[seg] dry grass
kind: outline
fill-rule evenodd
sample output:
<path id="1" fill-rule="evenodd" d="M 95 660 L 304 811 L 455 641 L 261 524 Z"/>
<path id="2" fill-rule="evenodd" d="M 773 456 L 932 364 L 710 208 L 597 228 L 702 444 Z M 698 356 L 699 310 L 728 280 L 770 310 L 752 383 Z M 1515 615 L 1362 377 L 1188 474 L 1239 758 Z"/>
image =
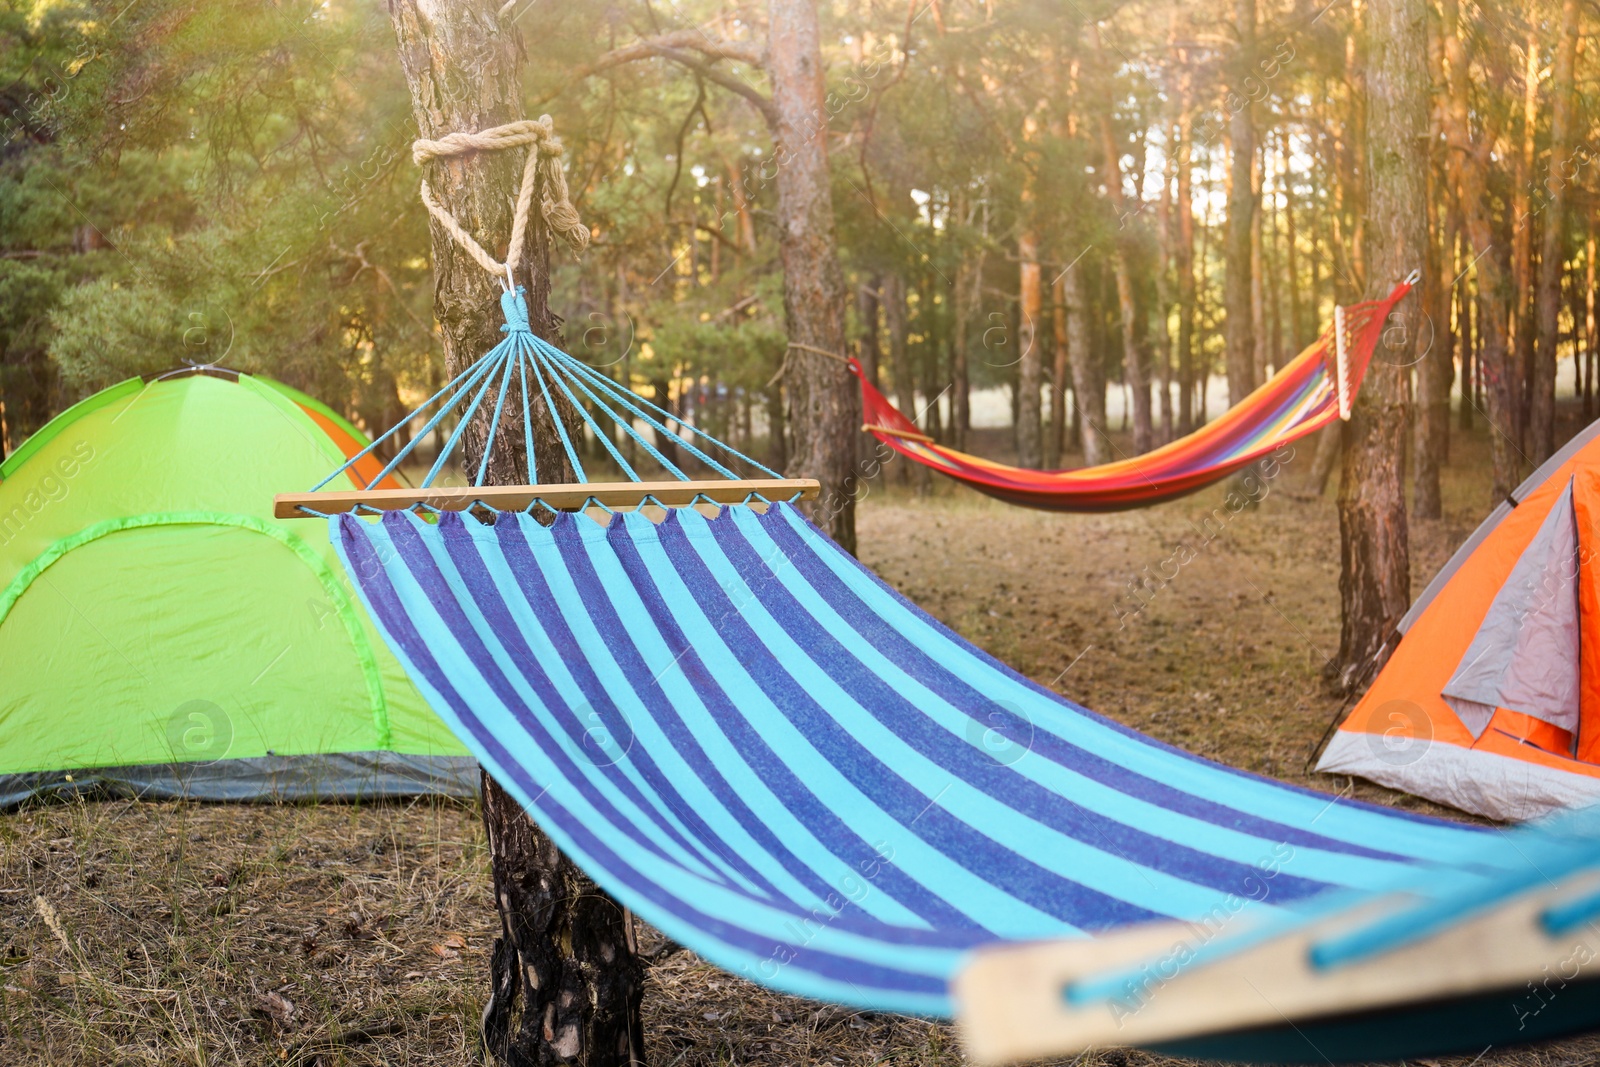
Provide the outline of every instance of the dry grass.
<path id="1" fill-rule="evenodd" d="M 479 823 L 470 806 L 444 802 L 289 807 L 74 801 L 42 804 L 0 817 L 0 1065 L 420 1065 L 477 1063 L 477 1018 L 495 923 Z M 1146 565 L 1159 565 L 1221 498 L 1216 490 L 1146 511 L 1106 516 L 1058 516 L 1009 508 L 945 485 L 923 501 L 891 483 L 867 500 L 861 515 L 863 557 L 881 574 L 981 646 L 1082 703 L 1192 751 L 1293 782 L 1426 811 L 1431 805 L 1374 787 L 1306 774 L 1306 759 L 1341 702 L 1326 692 L 1319 670 L 1337 644 L 1337 526 L 1333 505 L 1302 493 L 1310 450 L 1303 450 L 1259 507 L 1240 515 L 1124 625 L 1111 606 Z M 651 967 L 646 1008 L 651 1061 L 658 1065 L 888 1064 L 931 1067 L 963 1060 L 951 1029 L 920 1020 L 837 1009 L 767 992 L 678 951 Z M 1412 526 L 1417 590 L 1475 524 L 1487 498 L 1482 441 L 1457 442 L 1444 520 Z M 1566 1067 L 1600 1063 L 1600 1042 L 1585 1040 L 1483 1055 L 1481 1067 Z M 1078 1061 L 1081 1067 L 1171 1067 L 1177 1060 L 1111 1049 Z"/>

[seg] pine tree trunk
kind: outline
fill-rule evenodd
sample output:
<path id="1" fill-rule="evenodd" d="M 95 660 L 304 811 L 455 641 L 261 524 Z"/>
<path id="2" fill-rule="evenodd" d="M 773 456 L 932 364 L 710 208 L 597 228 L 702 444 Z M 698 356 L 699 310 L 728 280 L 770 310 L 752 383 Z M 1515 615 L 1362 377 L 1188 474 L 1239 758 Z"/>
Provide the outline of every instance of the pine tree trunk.
<path id="1" fill-rule="evenodd" d="M 894 392 L 897 407 L 910 419 L 916 419 L 917 413 L 915 378 L 909 351 L 906 288 L 904 279 L 895 271 L 884 276 L 880 296 L 889 343 L 890 368 L 894 378 Z M 914 484 L 919 495 L 931 489 L 931 475 L 923 465 L 907 461 L 900 464 L 898 481 L 902 484 Z"/>
<path id="2" fill-rule="evenodd" d="M 945 442 L 941 398 L 944 390 L 941 384 L 940 359 L 944 330 L 943 317 L 933 298 L 932 274 L 923 273 L 919 294 L 919 306 L 920 359 L 914 360 L 914 365 L 920 372 L 920 391 L 925 400 L 923 414 L 927 433 L 938 441 Z"/>
<path id="3" fill-rule="evenodd" d="M 1537 283 L 1537 336 L 1531 404 L 1529 444 L 1532 462 L 1537 466 L 1555 451 L 1555 399 L 1558 329 L 1561 301 L 1561 281 L 1565 259 L 1566 209 L 1570 179 L 1575 169 L 1571 160 L 1573 129 L 1573 86 L 1578 36 L 1579 0 L 1562 0 L 1561 36 L 1556 46 L 1552 77 L 1550 166 L 1545 181 L 1538 186 L 1542 195 L 1548 195 L 1542 214 L 1542 236 Z"/>
<path id="4" fill-rule="evenodd" d="M 857 357 L 867 381 L 875 387 L 879 387 L 881 351 L 879 340 L 879 294 L 882 284 L 882 277 L 874 275 L 858 285 L 856 297 L 858 324 L 858 338 Z"/>
<path id="5" fill-rule="evenodd" d="M 1437 236 L 1430 235 L 1428 260 L 1421 291 L 1423 306 L 1427 308 L 1428 321 L 1423 324 L 1418 342 L 1425 347 L 1416 366 L 1417 404 L 1413 506 L 1418 518 L 1435 519 L 1442 517 L 1441 471 L 1448 452 L 1450 424 L 1450 393 L 1454 378 L 1453 335 L 1450 327 L 1452 259 L 1447 253 L 1454 247 L 1452 214 L 1435 206 L 1443 198 L 1442 183 L 1432 179 L 1439 172 L 1430 170 L 1429 217 L 1434 229 L 1443 231 Z"/>
<path id="6" fill-rule="evenodd" d="M 1043 348 L 1038 327 L 1042 312 L 1041 267 L 1038 258 L 1038 238 L 1032 230 L 1026 228 L 1018 235 L 1019 277 L 1019 326 L 1016 343 L 1018 397 L 1015 438 L 1019 467 L 1038 468 L 1042 463 L 1042 423 L 1040 405 L 1042 382 Z M 1030 207 L 1025 196 L 1024 211 Z"/>
<path id="7" fill-rule="evenodd" d="M 1413 508 L 1418 518 L 1436 519 L 1442 516 L 1440 473 L 1448 446 L 1450 390 L 1453 378 L 1452 333 L 1450 323 L 1451 286 L 1453 278 L 1454 212 L 1446 209 L 1449 185 L 1436 127 L 1430 125 L 1427 208 L 1428 250 L 1422 292 L 1429 322 L 1424 324 L 1423 350 L 1416 369 L 1417 409 L 1414 449 L 1416 460 L 1413 494 Z M 1429 79 L 1434 85 L 1443 84 L 1442 42 L 1437 33 L 1428 33 Z"/>
<path id="8" fill-rule="evenodd" d="M 1246 81 L 1253 78 L 1256 14 L 1256 0 L 1234 0 L 1235 29 L 1240 42 L 1234 62 L 1233 91 L 1225 98 L 1232 113 L 1229 126 L 1231 147 L 1225 247 L 1226 272 L 1224 288 L 1226 363 L 1230 404 L 1237 404 L 1255 388 L 1254 359 L 1255 340 L 1253 327 L 1251 254 L 1253 222 L 1257 207 L 1252 180 L 1255 155 L 1255 134 L 1250 96 Z"/>
<path id="9" fill-rule="evenodd" d="M 1409 549 L 1402 472 L 1407 424 L 1407 365 L 1417 345 L 1420 300 L 1412 293 L 1395 308 L 1344 431 L 1344 460 L 1340 490 L 1342 627 L 1337 673 L 1346 688 L 1359 683 L 1377 666 L 1395 628 L 1409 605 Z M 1367 181 L 1368 298 L 1377 298 L 1424 261 L 1427 238 L 1425 216 L 1429 79 L 1426 64 L 1426 0 L 1370 0 L 1368 88 Z"/>
<path id="10" fill-rule="evenodd" d="M 1512 333 L 1514 438 L 1522 452 L 1533 451 L 1530 439 L 1534 374 L 1533 248 L 1535 227 L 1538 223 L 1530 203 L 1538 126 L 1541 43 L 1537 26 L 1530 23 L 1523 46 L 1524 66 L 1520 149 L 1501 161 L 1507 166 L 1510 189 L 1510 210 L 1504 221 L 1510 230 L 1511 281 L 1510 320 Z"/>
<path id="11" fill-rule="evenodd" d="M 1463 401 L 1459 409 L 1458 425 L 1462 432 L 1470 432 L 1474 423 L 1473 415 L 1482 401 L 1481 382 L 1481 369 L 1478 361 L 1479 341 L 1475 326 L 1477 301 L 1466 283 L 1462 282 L 1457 287 L 1455 295 L 1460 338 L 1462 389 Z M 1463 221 L 1458 228 L 1458 246 L 1455 258 L 1455 269 L 1458 276 L 1465 270 L 1465 225 Z"/>
<path id="12" fill-rule="evenodd" d="M 1149 451 L 1154 442 L 1149 365 L 1135 297 L 1132 266 L 1133 228 L 1138 211 L 1129 206 L 1123 184 L 1120 157 L 1112 121 L 1112 102 L 1108 92 L 1099 101 L 1098 128 L 1103 165 L 1103 178 L 1110 203 L 1118 218 L 1118 229 L 1113 241 L 1113 266 L 1120 319 L 1124 366 L 1124 379 L 1131 397 L 1133 449 L 1137 454 Z M 1102 71 L 1110 69 L 1104 60 L 1098 26 L 1091 25 L 1090 34 Z"/>
<path id="13" fill-rule="evenodd" d="M 1091 342 L 1089 318 L 1090 310 L 1085 289 L 1083 263 L 1064 271 L 1062 278 L 1062 298 L 1065 305 L 1067 325 L 1067 349 L 1072 368 L 1073 388 L 1076 397 L 1085 466 L 1096 466 L 1106 461 L 1106 410 L 1104 377 Z"/>
<path id="14" fill-rule="evenodd" d="M 1459 25 L 1459 0 L 1442 0 L 1442 33 L 1449 91 L 1443 113 L 1468 241 L 1468 259 L 1475 259 L 1477 305 L 1474 311 L 1477 346 L 1476 359 L 1486 401 L 1493 471 L 1492 503 L 1503 501 L 1518 482 L 1518 449 L 1515 444 L 1517 408 L 1520 384 L 1514 375 L 1508 351 L 1506 273 L 1489 209 L 1489 197 L 1485 174 L 1493 137 L 1485 134 L 1479 142 L 1472 134 L 1468 105 L 1470 79 L 1467 56 Z"/>
<path id="15" fill-rule="evenodd" d="M 816 0 L 768 0 L 769 34 L 767 69 L 772 85 L 775 184 L 788 340 L 841 355 L 846 349 L 844 282 L 837 254 L 828 157 L 824 75 Z M 861 421 L 859 390 L 844 364 L 806 349 L 793 349 L 785 384 L 790 396 L 795 475 L 819 479 L 824 489 L 809 511 L 813 520 L 847 551 L 855 551 L 855 460 Z"/>
<path id="16" fill-rule="evenodd" d="M 1294 177 L 1290 169 L 1290 138 L 1286 130 L 1280 142 L 1284 201 L 1283 215 L 1284 225 L 1285 266 L 1288 310 L 1287 331 L 1289 356 L 1297 355 L 1307 343 L 1302 310 L 1302 296 L 1299 284 L 1300 274 L 1295 220 Z"/>
<path id="17" fill-rule="evenodd" d="M 1258 147 L 1254 157 L 1251 176 L 1253 209 L 1250 236 L 1251 286 L 1250 298 L 1252 338 L 1252 378 L 1257 383 L 1265 382 L 1269 363 L 1270 335 L 1266 321 L 1265 272 L 1266 265 L 1262 238 L 1265 215 L 1263 200 L 1265 149 L 1271 138 L 1266 138 Z"/>
<path id="18" fill-rule="evenodd" d="M 1195 224 L 1193 212 L 1192 175 L 1193 164 L 1192 115 L 1187 72 L 1184 77 L 1176 178 L 1176 199 L 1177 227 L 1175 263 L 1179 314 L 1177 364 L 1178 394 L 1177 432 L 1184 436 L 1195 428 L 1194 405 L 1195 374 L 1194 359 L 1194 339 L 1197 302 L 1194 262 L 1195 240 Z"/>
<path id="19" fill-rule="evenodd" d="M 971 393 L 969 358 L 973 318 L 981 304 L 981 291 L 984 260 L 980 254 L 973 263 L 964 258 L 957 274 L 954 313 L 954 337 L 952 357 L 952 376 L 954 385 L 952 399 L 952 441 L 956 449 L 966 451 L 971 427 L 970 403 Z"/>
<path id="20" fill-rule="evenodd" d="M 514 799 L 483 774 L 483 814 L 502 929 L 492 951 L 490 996 L 482 1018 L 484 1042 L 495 1061 L 513 1067 L 568 1065 L 600 1067 L 643 1063 L 641 976 L 633 951 L 631 921 L 540 833 Z M 418 0 L 390 0 L 389 8 L 420 134 L 434 140 L 456 131 L 477 131 L 521 118 L 520 98 L 525 53 L 514 27 L 499 22 L 494 0 L 463 0 L 443 7 Z M 435 317 L 440 321 L 447 374 L 457 374 L 500 342 L 499 285 L 434 222 L 432 229 Z M 442 205 L 493 254 L 503 258 L 511 229 L 512 205 L 523 167 L 522 153 L 502 151 L 432 164 L 428 181 Z M 559 343 L 558 323 L 549 310 L 549 234 L 542 225 L 532 225 L 523 259 L 531 325 L 540 336 Z M 508 404 L 492 448 L 486 483 L 515 484 L 527 479 L 519 405 Z M 531 404 L 538 475 L 545 483 L 574 481 L 550 413 L 538 396 Z M 488 411 L 483 411 L 463 437 L 464 462 L 475 468 L 488 442 Z"/>
<path id="21" fill-rule="evenodd" d="M 1067 411 L 1066 400 L 1070 367 L 1063 280 L 1059 276 L 1053 285 L 1050 314 L 1053 359 L 1050 386 L 1050 421 L 1046 438 L 1044 464 L 1047 469 L 1060 469 L 1063 465 L 1063 455 L 1067 445 Z"/>
<path id="22" fill-rule="evenodd" d="M 1585 377 L 1586 386 L 1582 400 L 1582 413 L 1585 423 L 1593 416 L 1593 399 L 1600 391 L 1596 378 L 1600 371 L 1600 316 L 1597 312 L 1597 273 L 1596 269 L 1597 241 L 1595 233 L 1590 232 L 1586 238 L 1585 257 L 1584 313 L 1583 343 L 1584 355 L 1577 357 L 1587 359 L 1588 371 Z"/>

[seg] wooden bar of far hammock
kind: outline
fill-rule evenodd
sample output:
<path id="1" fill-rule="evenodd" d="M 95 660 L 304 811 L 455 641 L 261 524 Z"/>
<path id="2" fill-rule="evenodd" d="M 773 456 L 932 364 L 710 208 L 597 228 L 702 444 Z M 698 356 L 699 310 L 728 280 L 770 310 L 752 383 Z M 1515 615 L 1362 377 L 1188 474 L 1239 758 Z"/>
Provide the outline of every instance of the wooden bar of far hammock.
<path id="1" fill-rule="evenodd" d="M 937 443 L 933 437 L 918 432 L 908 431 L 878 424 L 866 423 L 861 427 L 863 431 L 876 433 L 903 438 L 927 444 Z"/>
<path id="2" fill-rule="evenodd" d="M 311 512 L 330 514 L 348 512 L 362 506 L 383 511 L 406 511 L 421 505 L 443 510 L 466 510 L 479 503 L 504 511 L 524 510 L 538 500 L 556 510 L 579 511 L 596 502 L 612 509 L 642 506 L 648 496 L 661 506 L 680 507 L 706 500 L 721 504 L 738 504 L 755 494 L 772 501 L 815 498 L 820 491 L 820 482 L 810 479 L 770 479 L 591 483 L 334 491 L 281 494 L 274 497 L 274 516 L 280 519 L 318 517 Z"/>

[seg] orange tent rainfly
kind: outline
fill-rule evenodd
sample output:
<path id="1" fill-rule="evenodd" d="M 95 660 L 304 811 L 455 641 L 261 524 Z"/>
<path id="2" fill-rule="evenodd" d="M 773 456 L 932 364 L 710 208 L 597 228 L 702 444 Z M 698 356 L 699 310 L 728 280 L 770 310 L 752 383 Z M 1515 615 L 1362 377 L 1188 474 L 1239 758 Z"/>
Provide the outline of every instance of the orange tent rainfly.
<path id="1" fill-rule="evenodd" d="M 1491 818 L 1522 819 L 1600 799 L 1600 568 L 1600 425 L 1597 421 L 1542 467 L 1492 513 L 1435 578 L 1399 625 L 1403 635 L 1395 654 L 1331 740 L 1317 767 L 1324 772 L 1353 774 Z"/>

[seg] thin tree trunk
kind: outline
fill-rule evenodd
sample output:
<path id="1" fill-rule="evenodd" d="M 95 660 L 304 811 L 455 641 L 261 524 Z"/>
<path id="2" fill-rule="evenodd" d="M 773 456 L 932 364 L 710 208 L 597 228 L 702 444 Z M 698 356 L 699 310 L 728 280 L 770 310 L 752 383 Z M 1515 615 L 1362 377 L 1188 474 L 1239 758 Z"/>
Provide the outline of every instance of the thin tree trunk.
<path id="1" fill-rule="evenodd" d="M 1255 343 L 1252 308 L 1252 235 L 1257 205 L 1253 187 L 1253 172 L 1256 153 L 1254 123 L 1247 79 L 1253 84 L 1256 16 L 1256 0 L 1234 0 L 1234 26 L 1238 39 L 1238 49 L 1234 59 L 1233 90 L 1228 99 L 1232 114 L 1230 121 L 1230 161 L 1224 285 L 1226 360 L 1230 404 L 1237 404 L 1258 385 L 1254 371 Z"/>
<path id="2" fill-rule="evenodd" d="M 644 1061 L 641 1003 L 642 977 L 635 957 L 630 916 L 601 892 L 537 830 L 514 799 L 483 774 L 483 811 L 501 931 L 491 954 L 491 993 L 481 1021 L 489 1054 L 508 1067 L 635 1065 Z M 477 131 L 519 118 L 525 51 L 515 27 L 499 21 L 494 0 L 466 0 L 442 7 L 415 0 L 390 0 L 389 8 L 420 134 L 434 140 L 456 131 Z M 447 374 L 457 375 L 501 340 L 498 280 L 487 275 L 436 222 L 432 224 L 435 313 L 441 329 Z M 504 251 L 523 160 L 519 153 L 501 152 L 441 162 L 430 167 L 429 182 L 443 207 L 497 255 Z M 514 484 L 526 478 L 522 428 L 503 421 L 493 442 L 488 441 L 488 414 L 484 411 L 463 437 L 466 463 L 475 465 L 489 447 L 488 484 Z M 524 265 L 530 321 L 535 331 L 552 342 L 560 341 L 549 307 L 549 235 L 544 225 L 531 225 Z M 574 480 L 554 425 L 563 412 L 549 412 L 537 396 L 530 405 L 540 479 L 551 482 Z"/>
<path id="3" fill-rule="evenodd" d="M 1407 377 L 1405 369 L 1418 342 L 1419 300 L 1411 294 L 1397 306 L 1383 342 L 1392 347 L 1374 357 L 1344 433 L 1344 459 L 1339 498 L 1341 537 L 1341 641 L 1337 664 L 1340 681 L 1348 689 L 1377 667 L 1397 624 L 1409 606 L 1409 546 L 1401 467 L 1407 427 Z M 1384 295 L 1392 284 L 1424 262 L 1427 237 L 1425 219 L 1429 79 L 1426 61 L 1426 0 L 1370 0 L 1371 33 L 1369 38 L 1367 168 L 1369 299 Z"/>
<path id="4" fill-rule="evenodd" d="M 964 259 L 956 279 L 954 341 L 951 370 L 954 384 L 952 402 L 952 438 L 954 447 L 959 450 L 966 450 L 971 427 L 969 355 L 973 316 L 977 308 L 982 284 L 982 257 L 975 264 Z"/>
<path id="5" fill-rule="evenodd" d="M 1584 295 L 1578 280 L 1577 264 L 1574 260 L 1566 276 L 1564 295 L 1573 326 L 1569 336 L 1572 346 L 1574 381 L 1574 396 L 1581 402 L 1588 388 L 1584 355 Z"/>
<path id="6" fill-rule="evenodd" d="M 1164 444 L 1173 440 L 1175 425 L 1172 391 L 1173 364 L 1170 315 L 1173 299 L 1171 278 L 1174 259 L 1174 243 L 1172 202 L 1176 162 L 1169 150 L 1165 155 L 1158 206 L 1158 244 L 1160 259 L 1155 281 L 1158 358 L 1156 367 L 1159 403 L 1160 424 L 1159 443 Z M 1167 124 L 1167 142 L 1169 146 L 1176 142 L 1179 130 L 1175 117 Z M 1176 7 L 1172 24 L 1176 28 Z"/>
<path id="7" fill-rule="evenodd" d="M 1298 354 L 1308 343 L 1303 318 L 1295 221 L 1294 180 L 1290 168 L 1290 137 L 1286 129 L 1280 142 L 1284 206 L 1283 210 L 1285 251 L 1285 265 L 1289 322 L 1287 331 L 1289 355 Z M 1314 294 L 1311 306 L 1315 306 Z"/>
<path id="8" fill-rule="evenodd" d="M 854 552 L 856 491 L 854 467 L 860 424 L 860 397 L 852 376 L 841 362 L 811 350 L 842 354 L 846 348 L 844 282 L 837 254 L 827 146 L 824 70 L 815 0 L 769 0 L 768 72 L 772 85 L 775 184 L 788 340 L 809 347 L 791 350 L 785 385 L 791 400 L 795 474 L 820 480 L 823 491 L 809 509 L 811 518 L 847 551 Z"/>
<path id="9" fill-rule="evenodd" d="M 1584 355 L 1578 358 L 1587 358 L 1588 372 L 1585 378 L 1586 386 L 1582 401 L 1582 413 L 1586 424 L 1593 416 L 1593 398 L 1600 390 L 1597 386 L 1596 377 L 1600 370 L 1600 315 L 1597 308 L 1597 272 L 1596 265 L 1597 243 L 1596 235 L 1592 231 L 1587 237 L 1585 251 L 1584 322 Z"/>
<path id="10" fill-rule="evenodd" d="M 1428 241 L 1422 296 L 1428 319 L 1418 343 L 1426 345 L 1416 369 L 1417 412 L 1414 448 L 1416 458 L 1412 505 L 1418 518 L 1435 519 L 1442 517 L 1440 474 L 1448 446 L 1450 389 L 1453 376 L 1452 333 L 1449 320 L 1454 244 L 1453 211 L 1447 208 L 1449 186 L 1440 153 L 1432 148 L 1439 143 L 1438 123 L 1430 123 L 1427 209 Z M 1428 59 L 1431 83 L 1443 84 L 1442 42 L 1436 32 L 1428 33 Z"/>
<path id="11" fill-rule="evenodd" d="M 1530 416 L 1531 461 L 1537 466 L 1555 451 L 1555 401 L 1557 345 L 1566 236 L 1566 213 L 1570 178 L 1576 174 L 1572 162 L 1574 70 L 1579 32 L 1579 0 L 1562 0 L 1561 35 L 1555 50 L 1552 79 L 1550 166 L 1542 188 L 1550 196 L 1543 211 L 1540 255 L 1537 284 L 1537 337 Z"/>
<path id="12" fill-rule="evenodd" d="M 1020 311 L 1017 338 L 1017 407 L 1015 434 L 1019 467 L 1038 468 L 1042 462 L 1041 414 L 1040 407 L 1042 381 L 1043 349 L 1038 327 L 1042 312 L 1041 270 L 1037 235 L 1026 225 L 1018 237 Z M 1025 197 L 1024 211 L 1030 210 L 1030 197 Z"/>
<path id="13" fill-rule="evenodd" d="M 882 284 L 882 276 L 874 275 L 857 286 L 856 300 L 858 323 L 857 357 L 867 381 L 876 388 L 880 387 L 880 370 L 881 350 L 879 340 L 879 294 Z"/>
<path id="14" fill-rule="evenodd" d="M 1066 402 L 1070 366 L 1063 278 L 1058 276 L 1052 288 L 1051 317 L 1053 349 L 1053 357 L 1050 387 L 1050 423 L 1045 445 L 1045 466 L 1049 469 L 1060 469 L 1063 465 L 1063 456 L 1066 448 L 1068 424 Z"/>
<path id="15" fill-rule="evenodd" d="M 1519 150 L 1510 156 L 1511 200 L 1509 216 L 1504 220 L 1510 228 L 1511 269 L 1510 322 L 1512 332 L 1514 437 L 1524 453 L 1533 449 L 1530 439 L 1534 377 L 1533 242 L 1535 220 L 1530 199 L 1536 150 L 1536 138 L 1539 107 L 1540 42 L 1536 26 L 1530 24 L 1524 46 L 1523 105 L 1521 119 L 1521 144 Z"/>
<path id="16" fill-rule="evenodd" d="M 1518 482 L 1518 450 L 1515 444 L 1517 387 L 1508 353 L 1505 270 L 1496 246 L 1497 237 L 1489 211 L 1489 199 L 1485 177 L 1492 136 L 1485 132 L 1480 143 L 1473 138 L 1469 118 L 1469 73 L 1466 52 L 1459 30 L 1459 0 L 1442 0 L 1442 28 L 1449 92 L 1444 117 L 1469 246 L 1469 259 L 1475 259 L 1478 302 L 1475 312 L 1478 341 L 1477 360 L 1487 403 L 1493 471 L 1492 503 L 1503 501 Z"/>
<path id="17" fill-rule="evenodd" d="M 1263 205 L 1270 204 L 1272 210 L 1258 213 L 1263 217 L 1263 238 L 1258 262 L 1262 265 L 1265 306 L 1265 321 L 1268 340 L 1265 363 L 1268 372 L 1273 373 L 1285 363 L 1284 319 L 1282 285 L 1282 268 L 1278 237 L 1280 230 L 1280 211 L 1277 187 L 1284 177 L 1279 174 L 1271 198 L 1263 198 Z M 1262 165 L 1264 170 L 1270 169 L 1274 157 L 1270 151 L 1270 139 L 1263 148 Z"/>
<path id="18" fill-rule="evenodd" d="M 1113 243 L 1113 267 L 1120 318 L 1124 366 L 1124 379 L 1131 401 L 1124 413 L 1131 407 L 1134 452 L 1143 453 L 1151 450 L 1154 441 L 1148 362 L 1140 325 L 1134 287 L 1132 264 L 1132 229 L 1137 212 L 1129 208 L 1124 188 L 1119 151 L 1113 127 L 1110 98 L 1108 94 L 1101 102 L 1098 119 L 1104 170 L 1103 176 L 1108 196 L 1119 220 L 1119 227 Z M 1104 60 L 1098 25 L 1091 25 L 1091 38 L 1103 72 L 1110 70 Z"/>
<path id="19" fill-rule="evenodd" d="M 1194 407 L 1195 374 L 1194 355 L 1194 335 L 1197 310 L 1195 271 L 1195 223 L 1193 211 L 1192 176 L 1193 161 L 1192 114 L 1189 73 L 1182 74 L 1176 185 L 1177 238 L 1176 243 L 1176 277 L 1179 313 L 1177 362 L 1178 394 L 1177 432 L 1184 436 L 1195 428 Z"/>
<path id="20" fill-rule="evenodd" d="M 880 298 L 889 344 L 890 368 L 893 376 L 896 405 L 910 420 L 918 415 L 914 371 L 909 353 L 906 288 L 904 280 L 897 271 L 884 275 L 880 289 Z M 901 484 L 913 484 L 920 495 L 931 489 L 931 477 L 926 467 L 921 464 L 908 461 L 899 465 Z"/>
<path id="21" fill-rule="evenodd" d="M 1461 370 L 1463 403 L 1460 408 L 1459 428 L 1464 432 L 1469 432 L 1474 424 L 1473 416 L 1481 402 L 1481 371 L 1478 360 L 1479 342 L 1475 326 L 1476 316 L 1475 280 L 1470 284 L 1464 279 L 1456 286 L 1455 297 L 1461 342 Z M 1458 227 L 1455 263 L 1456 278 L 1465 271 L 1466 253 L 1471 249 L 1466 244 L 1465 226 L 1463 222 Z"/>
<path id="22" fill-rule="evenodd" d="M 913 359 L 913 365 L 920 373 L 920 391 L 924 399 L 924 413 L 926 432 L 938 441 L 944 442 L 942 394 L 940 364 L 940 355 L 944 329 L 941 313 L 933 298 L 931 274 L 923 273 L 918 294 L 919 359 Z"/>
<path id="23" fill-rule="evenodd" d="M 730 163 L 727 167 L 730 191 L 733 199 L 733 208 L 737 222 L 737 243 L 744 253 L 748 254 L 756 252 L 754 221 L 742 170 L 737 164 Z"/>
<path id="24" fill-rule="evenodd" d="M 1062 297 L 1066 308 L 1067 346 L 1072 368 L 1074 391 L 1076 395 L 1085 466 L 1096 466 L 1106 460 L 1105 437 L 1106 415 L 1105 382 L 1090 342 L 1089 308 L 1084 284 L 1082 263 L 1064 272 L 1062 276 Z"/>
<path id="25" fill-rule="evenodd" d="M 1426 347 L 1415 369 L 1418 392 L 1415 444 L 1416 461 L 1413 492 L 1413 507 L 1418 518 L 1435 519 L 1442 517 L 1441 471 L 1449 450 L 1450 394 L 1454 375 L 1453 336 L 1450 324 L 1452 261 L 1446 253 L 1454 247 L 1453 214 L 1435 203 L 1442 198 L 1442 183 L 1433 180 L 1438 171 L 1430 167 L 1429 217 L 1434 229 L 1444 231 L 1437 237 L 1430 235 L 1428 258 L 1421 293 L 1421 303 L 1427 310 L 1428 321 L 1422 324 L 1418 343 Z"/>
<path id="26" fill-rule="evenodd" d="M 775 385 L 768 391 L 766 408 L 769 432 L 768 466 L 774 470 L 782 471 L 787 467 L 789 454 L 788 443 L 786 409 L 786 398 L 780 385 Z"/>
<path id="27" fill-rule="evenodd" d="M 1326 492 L 1327 485 L 1333 471 L 1339 464 L 1342 453 L 1343 429 L 1342 424 L 1335 424 L 1324 427 L 1316 433 L 1316 444 L 1311 471 L 1311 484 L 1314 492 L 1320 497 Z"/>
<path id="28" fill-rule="evenodd" d="M 1252 378 L 1258 384 L 1266 380 L 1269 357 L 1270 338 L 1266 313 L 1266 291 L 1263 233 L 1265 216 L 1263 191 L 1264 185 L 1265 142 L 1255 153 L 1251 174 L 1253 209 L 1250 236 L 1251 284 L 1250 299 L 1252 345 Z"/>

